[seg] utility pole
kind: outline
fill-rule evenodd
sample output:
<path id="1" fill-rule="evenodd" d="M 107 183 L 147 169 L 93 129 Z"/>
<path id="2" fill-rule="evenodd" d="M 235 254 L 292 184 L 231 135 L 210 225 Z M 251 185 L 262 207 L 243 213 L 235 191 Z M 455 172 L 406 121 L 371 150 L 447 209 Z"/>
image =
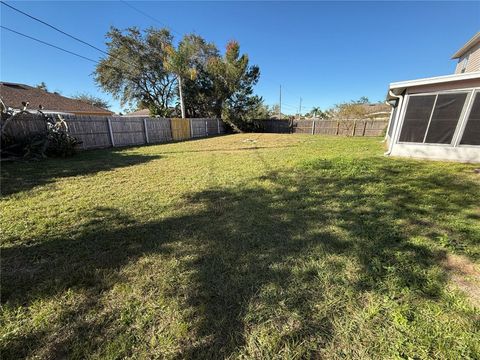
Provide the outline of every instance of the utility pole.
<path id="1" fill-rule="evenodd" d="M 299 119 L 301 117 L 302 103 L 302 99 L 300 96 L 299 109 Z"/>
<path id="2" fill-rule="evenodd" d="M 282 95 L 281 86 L 280 84 L 279 99 L 279 119 L 282 119 L 281 105 L 282 103 Z"/>

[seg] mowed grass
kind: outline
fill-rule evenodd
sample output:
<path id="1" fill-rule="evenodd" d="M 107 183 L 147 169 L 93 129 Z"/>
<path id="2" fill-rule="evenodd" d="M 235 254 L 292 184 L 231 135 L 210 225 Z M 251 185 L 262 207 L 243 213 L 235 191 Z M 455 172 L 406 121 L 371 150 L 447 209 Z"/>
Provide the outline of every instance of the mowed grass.
<path id="1" fill-rule="evenodd" d="M 304 135 L 242 134 L 178 143 L 134 148 L 83 152 L 72 158 L 2 165 L 1 229 L 2 233 L 1 267 L 2 303 L 0 325 L 1 352 L 4 359 L 33 358 L 97 359 L 144 358 L 188 359 L 193 358 L 293 359 L 304 358 L 351 359 L 407 358 L 469 359 L 480 358 L 480 314 L 473 301 L 452 282 L 444 265 L 446 258 L 456 254 L 478 265 L 480 254 L 480 176 L 473 171 L 479 165 L 386 158 L 380 138 L 341 138 Z"/>

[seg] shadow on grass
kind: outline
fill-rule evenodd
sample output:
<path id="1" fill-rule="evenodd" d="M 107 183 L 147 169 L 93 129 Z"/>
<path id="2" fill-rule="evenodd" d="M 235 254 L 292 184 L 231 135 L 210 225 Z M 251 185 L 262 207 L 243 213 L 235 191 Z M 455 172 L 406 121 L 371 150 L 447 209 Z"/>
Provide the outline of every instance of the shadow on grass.
<path id="1" fill-rule="evenodd" d="M 101 171 L 107 171 L 117 168 L 126 167 L 143 163 L 159 158 L 159 156 L 153 156 L 125 154 L 120 151 L 108 150 L 94 150 L 78 153 L 73 157 L 65 159 L 61 158 L 52 158 L 41 161 L 22 161 L 6 163 L 2 164 L 0 182 L 1 195 L 5 196 L 23 191 L 27 191 L 38 186 L 48 184 L 53 182 L 58 178 L 94 174 Z"/>
<path id="2" fill-rule="evenodd" d="M 257 150 L 268 149 L 281 149 L 294 148 L 294 145 L 272 146 L 257 146 L 253 145 L 248 147 L 230 148 L 219 148 L 205 149 L 177 151 L 162 151 L 162 154 L 175 154 L 196 153 L 200 153 L 221 152 L 237 152 Z"/>
<path id="3" fill-rule="evenodd" d="M 57 329 L 30 330 L 26 336 L 11 336 L 4 344 L 3 353 L 5 358 L 43 354 L 47 357 L 84 357 L 92 353 L 105 354 L 106 343 L 121 340 L 124 346 L 116 350 L 115 357 L 133 356 L 132 349 L 146 340 L 133 330 L 127 325 L 118 325 L 118 313 L 105 307 L 100 298 L 116 284 L 130 281 L 121 275 L 121 269 L 147 255 L 160 254 L 166 258 L 178 258 L 183 271 L 188 274 L 186 282 L 174 287 L 166 296 L 175 300 L 187 315 L 188 333 L 176 355 L 180 358 L 223 358 L 237 354 L 245 346 L 250 322 L 271 322 L 280 329 L 286 320 L 277 312 L 281 309 L 298 316 L 291 328 L 283 331 L 281 342 L 299 343 L 313 336 L 319 349 L 329 343 L 334 335 L 332 321 L 342 312 L 333 306 L 318 317 L 315 305 L 322 301 L 325 285 L 318 281 L 316 270 L 309 269 L 307 259 L 321 259 L 333 254 L 354 259 L 361 267 L 358 279 L 338 285 L 345 291 L 387 293 L 393 289 L 407 288 L 422 297 L 435 300 L 440 297 L 447 280 L 443 276 L 429 271 L 441 261 L 444 253 L 434 247 L 412 241 L 411 237 L 429 237 L 432 225 L 440 233 L 454 233 L 442 217 L 478 205 L 477 185 L 440 172 L 434 173 L 426 166 L 419 163 L 392 163 L 385 166 L 385 161 L 373 158 L 348 162 L 322 160 L 305 163 L 300 171 L 286 173 L 273 171 L 240 187 L 214 189 L 192 194 L 184 199 L 185 215 L 140 224 L 116 209 L 98 207 L 83 215 L 88 222 L 67 234 L 62 233 L 29 246 L 7 247 L 2 252 L 2 303 L 10 307 L 29 306 L 35 301 L 53 299 L 71 289 L 87 294 L 80 304 L 58 317 Z M 344 270 L 341 263 L 331 263 L 327 270 L 341 274 Z M 469 232 L 465 230 L 457 241 L 468 243 Z M 86 317 L 93 310 L 98 311 L 97 318 Z M 253 311 L 256 319 L 246 321 Z M 318 355 L 313 350 L 305 356 Z"/>

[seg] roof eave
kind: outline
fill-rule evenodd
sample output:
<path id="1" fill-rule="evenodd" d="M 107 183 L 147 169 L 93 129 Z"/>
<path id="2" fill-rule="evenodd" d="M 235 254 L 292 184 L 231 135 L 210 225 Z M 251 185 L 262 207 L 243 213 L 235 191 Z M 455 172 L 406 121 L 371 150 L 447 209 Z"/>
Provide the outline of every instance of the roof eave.
<path id="1" fill-rule="evenodd" d="M 476 71 L 474 72 L 470 72 L 458 74 L 445 75 L 441 76 L 425 78 L 396 82 L 390 83 L 389 88 L 392 90 L 397 88 L 406 87 L 434 84 L 439 83 L 443 83 L 455 81 L 466 80 L 480 78 L 480 71 Z"/>
<path id="2" fill-rule="evenodd" d="M 408 88 L 425 85 L 439 84 L 457 81 L 476 79 L 480 79 L 480 71 L 472 72 L 440 76 L 427 78 L 423 78 L 405 81 L 398 82 L 394 82 L 389 84 L 389 91 L 387 94 L 387 100 L 392 99 L 392 95 L 391 97 L 390 92 L 391 90 L 394 95 L 400 95 Z"/>
<path id="3" fill-rule="evenodd" d="M 451 59 L 457 59 L 464 55 L 466 52 L 478 42 L 480 42 L 480 32 L 478 32 L 469 40 L 453 55 Z"/>

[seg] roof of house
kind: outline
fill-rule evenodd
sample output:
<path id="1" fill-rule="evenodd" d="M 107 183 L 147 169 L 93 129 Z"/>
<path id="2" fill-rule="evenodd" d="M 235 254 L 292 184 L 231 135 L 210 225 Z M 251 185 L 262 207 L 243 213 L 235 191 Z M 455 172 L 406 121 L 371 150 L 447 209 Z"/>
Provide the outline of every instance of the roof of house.
<path id="1" fill-rule="evenodd" d="M 389 94 L 387 95 L 387 99 L 391 99 L 394 98 L 390 95 L 390 91 L 397 95 L 401 94 L 405 89 L 416 86 L 440 84 L 458 81 L 477 79 L 480 80 L 480 71 L 472 72 L 456 74 L 447 75 L 434 77 L 417 79 L 405 81 L 391 83 L 389 86 Z"/>
<path id="2" fill-rule="evenodd" d="M 29 102 L 28 108 L 35 111 L 41 105 L 46 112 L 57 112 L 81 114 L 83 113 L 88 114 L 110 115 L 114 114 L 111 111 L 95 106 L 84 101 L 68 98 L 57 93 L 53 93 L 34 87 L 23 84 L 3 82 L 0 82 L 0 97 L 5 106 L 15 109 L 23 109 L 22 102 Z"/>
<path id="3" fill-rule="evenodd" d="M 137 110 L 133 112 L 125 114 L 124 116 L 130 116 L 128 117 L 135 116 L 146 116 L 146 117 L 150 116 L 150 112 L 149 109 L 140 109 L 142 110 Z"/>
<path id="4" fill-rule="evenodd" d="M 456 59 L 459 58 L 467 52 L 470 48 L 474 46 L 478 43 L 480 42 L 480 32 L 477 32 L 474 36 L 463 45 L 452 57 L 452 59 Z"/>

